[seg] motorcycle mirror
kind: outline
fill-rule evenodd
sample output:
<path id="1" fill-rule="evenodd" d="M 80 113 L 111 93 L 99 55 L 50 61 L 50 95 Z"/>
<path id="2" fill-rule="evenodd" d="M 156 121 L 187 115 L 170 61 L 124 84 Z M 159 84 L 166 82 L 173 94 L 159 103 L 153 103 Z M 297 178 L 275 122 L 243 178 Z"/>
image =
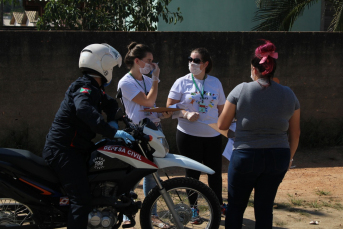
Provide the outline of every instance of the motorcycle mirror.
<path id="1" fill-rule="evenodd" d="M 124 113 L 121 108 L 118 108 L 116 113 L 115 118 L 116 121 L 122 119 L 124 115 Z"/>
<path id="2" fill-rule="evenodd" d="M 117 92 L 116 97 L 117 99 L 121 99 L 122 97 L 122 92 L 120 87 L 119 90 Z"/>

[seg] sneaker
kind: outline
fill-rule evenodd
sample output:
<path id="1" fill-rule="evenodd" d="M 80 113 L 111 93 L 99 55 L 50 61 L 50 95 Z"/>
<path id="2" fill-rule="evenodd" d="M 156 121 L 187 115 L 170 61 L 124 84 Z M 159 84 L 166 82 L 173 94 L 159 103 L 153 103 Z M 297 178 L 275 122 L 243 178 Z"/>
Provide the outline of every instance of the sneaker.
<path id="1" fill-rule="evenodd" d="M 192 210 L 192 216 L 191 223 L 197 225 L 199 225 L 203 223 L 203 221 L 201 217 L 199 215 L 199 210 L 196 208 L 191 208 Z"/>
<path id="2" fill-rule="evenodd" d="M 226 216 L 227 206 L 224 202 L 222 206 L 221 204 L 221 216 L 225 217 Z"/>

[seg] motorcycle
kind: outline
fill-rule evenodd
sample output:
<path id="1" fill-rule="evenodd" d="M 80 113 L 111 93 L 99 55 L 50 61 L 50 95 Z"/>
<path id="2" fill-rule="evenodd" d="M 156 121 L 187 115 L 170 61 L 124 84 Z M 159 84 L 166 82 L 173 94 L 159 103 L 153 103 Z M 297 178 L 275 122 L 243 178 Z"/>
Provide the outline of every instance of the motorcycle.
<path id="1" fill-rule="evenodd" d="M 89 174 L 89 182 L 92 193 L 92 203 L 93 209 L 88 216 L 88 229 L 118 229 L 122 223 L 123 213 L 130 218 L 131 224 L 122 225 L 123 228 L 133 227 L 136 223 L 135 215 L 140 209 L 140 224 L 142 229 L 149 229 L 153 228 L 151 217 L 154 208 L 156 208 L 159 219 L 173 228 L 188 228 L 192 227 L 218 229 L 221 215 L 219 202 L 214 192 L 207 186 L 200 181 L 189 178 L 172 178 L 161 182 L 157 175 L 157 170 L 169 167 L 176 167 L 196 170 L 213 175 L 213 170 L 193 160 L 183 156 L 169 153 L 169 147 L 164 135 L 149 119 L 144 119 L 137 125 L 131 123 L 121 110 L 118 110 L 116 119 L 124 122 L 126 126 L 124 130 L 132 135 L 137 140 L 129 142 L 123 139 L 103 139 L 95 144 L 95 149 L 91 154 L 88 162 Z M 26 150 L 16 149 L 0 148 L 0 228 L 57 228 L 66 226 L 69 206 L 69 200 L 52 169 L 46 163 L 44 159 Z M 142 202 L 137 200 L 138 196 L 133 191 L 142 179 L 149 174 L 153 175 L 157 185 L 153 188 Z M 194 225 L 192 219 L 196 210 L 198 218 L 198 224 Z"/>

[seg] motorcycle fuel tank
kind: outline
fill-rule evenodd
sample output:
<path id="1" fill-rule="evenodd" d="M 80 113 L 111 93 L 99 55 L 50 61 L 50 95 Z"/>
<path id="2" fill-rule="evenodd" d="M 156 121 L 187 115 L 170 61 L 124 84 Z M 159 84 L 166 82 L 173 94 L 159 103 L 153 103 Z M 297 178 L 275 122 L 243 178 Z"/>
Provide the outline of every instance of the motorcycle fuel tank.
<path id="1" fill-rule="evenodd" d="M 108 145 L 100 147 L 96 151 L 92 152 L 91 157 L 89 161 L 89 173 L 97 172 L 101 172 L 109 170 L 113 171 L 116 170 L 122 170 L 130 167 L 131 166 L 142 169 L 155 169 L 159 168 L 152 162 L 146 158 L 142 155 L 131 149 L 125 146 L 117 145 Z"/>

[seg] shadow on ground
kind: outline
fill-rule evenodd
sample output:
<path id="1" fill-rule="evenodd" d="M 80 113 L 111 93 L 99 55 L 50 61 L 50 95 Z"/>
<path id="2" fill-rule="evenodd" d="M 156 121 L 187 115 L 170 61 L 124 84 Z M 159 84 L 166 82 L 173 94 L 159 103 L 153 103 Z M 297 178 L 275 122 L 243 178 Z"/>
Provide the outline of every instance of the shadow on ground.
<path id="1" fill-rule="evenodd" d="M 243 222 L 242 229 L 254 229 L 255 227 L 255 221 L 249 219 L 243 218 Z M 273 226 L 273 229 L 288 229 L 284 227 L 283 227 Z M 225 219 L 222 218 L 220 225 L 223 226 L 225 226 Z"/>

